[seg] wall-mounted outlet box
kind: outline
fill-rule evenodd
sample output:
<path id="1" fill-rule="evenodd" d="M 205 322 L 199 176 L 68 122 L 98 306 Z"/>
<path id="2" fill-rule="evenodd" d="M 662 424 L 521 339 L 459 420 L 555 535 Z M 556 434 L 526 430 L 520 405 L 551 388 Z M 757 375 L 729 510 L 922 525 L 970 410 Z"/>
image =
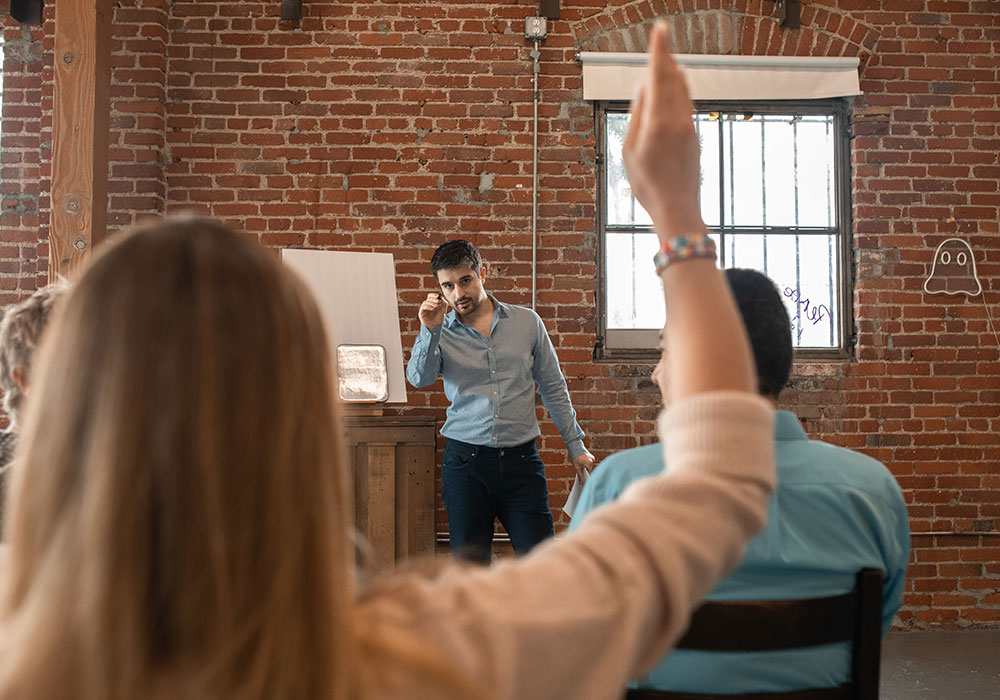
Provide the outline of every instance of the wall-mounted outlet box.
<path id="1" fill-rule="evenodd" d="M 526 39 L 537 40 L 545 39 L 547 34 L 547 20 L 543 17 L 530 17 L 526 19 L 525 32 Z"/>

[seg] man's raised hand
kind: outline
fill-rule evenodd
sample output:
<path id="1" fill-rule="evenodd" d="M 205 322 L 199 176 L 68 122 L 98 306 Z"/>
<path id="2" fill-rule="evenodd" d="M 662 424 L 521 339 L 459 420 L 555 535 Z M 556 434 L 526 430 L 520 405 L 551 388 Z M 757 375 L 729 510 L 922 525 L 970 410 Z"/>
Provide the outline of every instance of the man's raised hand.
<path id="1" fill-rule="evenodd" d="M 436 292 L 431 292 L 421 304 L 418 313 L 418 317 L 422 325 L 430 329 L 442 324 L 448 309 L 448 306 L 442 295 Z"/>

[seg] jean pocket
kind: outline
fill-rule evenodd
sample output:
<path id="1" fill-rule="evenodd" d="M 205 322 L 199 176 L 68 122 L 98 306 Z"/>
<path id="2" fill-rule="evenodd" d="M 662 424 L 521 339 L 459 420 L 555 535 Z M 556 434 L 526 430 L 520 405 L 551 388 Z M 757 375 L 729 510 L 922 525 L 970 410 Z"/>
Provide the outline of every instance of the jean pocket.
<path id="1" fill-rule="evenodd" d="M 452 470 L 468 468 L 470 464 L 474 461 L 478 453 L 478 449 L 474 446 L 447 444 L 444 452 L 442 462 L 442 468 Z"/>

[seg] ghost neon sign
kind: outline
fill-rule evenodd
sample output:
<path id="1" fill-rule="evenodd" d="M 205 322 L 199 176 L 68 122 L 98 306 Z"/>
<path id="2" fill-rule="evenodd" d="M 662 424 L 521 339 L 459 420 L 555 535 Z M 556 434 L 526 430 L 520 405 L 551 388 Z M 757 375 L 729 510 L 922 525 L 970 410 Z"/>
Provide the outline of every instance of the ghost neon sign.
<path id="1" fill-rule="evenodd" d="M 975 261 L 972 249 L 966 241 L 958 238 L 948 238 L 941 242 L 935 252 L 930 273 L 923 286 L 925 293 L 955 295 L 964 294 L 971 297 L 978 296 L 982 289 L 976 273 Z"/>

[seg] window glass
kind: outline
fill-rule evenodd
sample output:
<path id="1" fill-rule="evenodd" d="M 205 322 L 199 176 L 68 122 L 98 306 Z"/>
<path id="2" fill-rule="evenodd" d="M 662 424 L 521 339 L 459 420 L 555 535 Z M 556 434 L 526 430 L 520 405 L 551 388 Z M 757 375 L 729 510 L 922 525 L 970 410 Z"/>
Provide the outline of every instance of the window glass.
<path id="1" fill-rule="evenodd" d="M 693 117 L 701 148 L 700 204 L 703 218 L 720 249 L 720 265 L 758 269 L 773 279 L 781 292 L 793 326 L 793 340 L 799 349 L 838 350 L 844 348 L 842 281 L 846 274 L 841 252 L 848 225 L 838 214 L 838 184 L 842 179 L 836 134 L 845 132 L 839 125 L 842 112 L 833 102 L 807 108 L 743 105 L 722 109 L 700 109 Z M 650 260 L 659 246 L 648 215 L 631 194 L 622 159 L 622 146 L 629 118 L 625 105 L 606 105 L 603 111 L 602 158 L 605 174 L 602 181 L 604 302 L 603 329 L 616 338 L 625 338 L 619 331 L 647 332 L 662 327 L 665 314 L 659 300 L 663 288 Z M 636 347 L 629 341 L 621 347 Z"/>

